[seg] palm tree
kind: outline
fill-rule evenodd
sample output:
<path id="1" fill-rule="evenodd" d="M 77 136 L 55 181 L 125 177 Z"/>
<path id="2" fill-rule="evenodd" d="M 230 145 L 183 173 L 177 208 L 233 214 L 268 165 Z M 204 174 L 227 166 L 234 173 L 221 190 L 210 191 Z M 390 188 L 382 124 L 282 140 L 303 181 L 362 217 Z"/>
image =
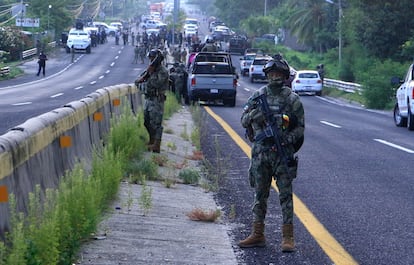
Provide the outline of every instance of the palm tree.
<path id="1" fill-rule="evenodd" d="M 327 11 L 328 5 L 325 0 L 293 0 L 288 4 L 288 8 L 294 9 L 292 16 L 287 21 L 289 30 L 298 38 L 301 43 L 311 46 L 311 47 L 321 49 L 322 45 L 322 41 L 325 36 L 327 21 Z"/>

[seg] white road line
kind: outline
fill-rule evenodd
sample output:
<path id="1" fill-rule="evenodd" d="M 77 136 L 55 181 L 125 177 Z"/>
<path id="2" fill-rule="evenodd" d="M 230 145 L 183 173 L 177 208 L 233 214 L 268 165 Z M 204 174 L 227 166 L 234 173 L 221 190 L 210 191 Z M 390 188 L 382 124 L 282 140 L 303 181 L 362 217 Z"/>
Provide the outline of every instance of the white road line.
<path id="1" fill-rule="evenodd" d="M 395 144 L 389 142 L 381 139 L 373 139 L 373 140 L 378 142 L 389 146 L 403 151 L 411 154 L 414 154 L 414 150 L 409 149 Z"/>
<path id="2" fill-rule="evenodd" d="M 97 83 L 96 81 L 93 81 L 89 83 L 92 85 L 93 85 Z"/>
<path id="3" fill-rule="evenodd" d="M 321 120 L 323 121 L 320 121 L 321 123 L 329 126 L 337 128 L 342 128 L 340 127 L 342 126 L 338 125 L 325 121 Z"/>
<path id="4" fill-rule="evenodd" d="M 115 59 L 116 60 L 120 57 L 118 56 L 116 56 Z"/>
<path id="5" fill-rule="evenodd" d="M 50 96 L 50 98 L 55 98 L 63 95 L 65 93 L 60 93 Z"/>
<path id="6" fill-rule="evenodd" d="M 115 62 L 112 62 L 110 65 L 112 68 L 115 64 Z"/>
<path id="7" fill-rule="evenodd" d="M 100 79 L 104 78 L 103 74 L 101 77 L 100 75 L 98 79 Z"/>
<path id="8" fill-rule="evenodd" d="M 74 90 L 78 90 L 83 88 L 83 86 L 79 86 L 79 87 L 74 88 Z"/>
<path id="9" fill-rule="evenodd" d="M 111 73 L 110 72 L 110 70 L 108 70 L 104 73 L 107 74 Z"/>
<path id="10" fill-rule="evenodd" d="M 20 102 L 22 103 L 17 103 L 11 104 L 14 106 L 19 106 L 32 104 L 32 102 Z"/>

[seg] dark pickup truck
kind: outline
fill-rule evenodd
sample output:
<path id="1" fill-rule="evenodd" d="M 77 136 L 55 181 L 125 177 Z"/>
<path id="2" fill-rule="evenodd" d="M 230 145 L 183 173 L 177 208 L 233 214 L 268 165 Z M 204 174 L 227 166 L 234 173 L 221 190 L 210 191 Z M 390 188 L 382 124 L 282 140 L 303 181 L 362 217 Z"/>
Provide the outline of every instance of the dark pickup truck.
<path id="1" fill-rule="evenodd" d="M 188 96 L 188 100 L 193 102 L 200 101 L 215 102 L 220 101 L 225 105 L 234 107 L 236 103 L 237 83 L 238 76 L 235 71 L 235 68 L 232 64 L 230 53 L 220 52 L 200 52 L 195 57 L 189 69 L 189 74 L 187 86 Z"/>

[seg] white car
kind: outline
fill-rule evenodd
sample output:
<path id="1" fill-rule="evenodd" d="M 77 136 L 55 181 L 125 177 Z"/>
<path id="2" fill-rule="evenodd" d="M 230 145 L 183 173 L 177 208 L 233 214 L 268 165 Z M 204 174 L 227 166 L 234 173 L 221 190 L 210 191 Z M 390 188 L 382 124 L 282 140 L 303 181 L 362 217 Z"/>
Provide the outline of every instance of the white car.
<path id="1" fill-rule="evenodd" d="M 240 60 L 240 74 L 243 76 L 248 74 L 249 72 L 250 65 L 251 65 L 253 61 L 256 56 L 256 53 L 248 53 L 241 57 Z"/>
<path id="2" fill-rule="evenodd" d="M 198 31 L 198 26 L 193 24 L 185 24 L 183 27 L 184 31 L 189 30 L 187 29 Z"/>
<path id="3" fill-rule="evenodd" d="M 256 56 L 251 64 L 249 68 L 249 78 L 252 84 L 253 83 L 258 79 L 265 81 L 266 79 L 265 73 L 263 71 L 263 67 L 273 58 L 269 56 Z"/>
<path id="4" fill-rule="evenodd" d="M 295 76 L 291 84 L 292 86 L 292 91 L 297 92 L 295 93 L 309 92 L 313 93 L 319 96 L 322 94 L 322 80 L 318 72 L 314 70 L 300 70 L 298 71 L 297 71 Z"/>
<path id="5" fill-rule="evenodd" d="M 120 22 L 112 22 L 111 21 L 110 26 L 115 27 L 117 27 L 121 32 L 123 28 L 123 24 Z"/>
<path id="6" fill-rule="evenodd" d="M 189 28 L 184 31 L 184 36 L 186 37 L 196 35 L 198 34 L 197 30 L 196 30 L 193 28 Z"/>
<path id="7" fill-rule="evenodd" d="M 98 22 L 96 21 L 92 23 L 94 27 L 103 28 L 108 36 L 115 36 L 115 34 L 118 30 L 119 31 L 118 27 L 110 26 L 104 22 Z"/>
<path id="8" fill-rule="evenodd" d="M 399 84 L 395 97 L 396 97 L 396 102 L 394 108 L 394 122 L 396 126 L 401 127 L 407 127 L 409 131 L 414 131 L 414 72 L 413 74 L 414 65 L 412 63 L 409 67 L 403 80 L 399 80 L 399 77 L 394 77 L 392 81 L 393 85 Z"/>

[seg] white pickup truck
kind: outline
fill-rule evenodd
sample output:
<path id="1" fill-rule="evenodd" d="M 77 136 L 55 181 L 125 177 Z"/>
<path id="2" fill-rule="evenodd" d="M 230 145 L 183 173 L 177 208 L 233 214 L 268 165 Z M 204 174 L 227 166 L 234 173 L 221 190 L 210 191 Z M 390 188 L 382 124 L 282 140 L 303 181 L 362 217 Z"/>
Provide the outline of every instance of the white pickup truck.
<path id="1" fill-rule="evenodd" d="M 406 74 L 405 79 L 400 81 L 400 85 L 396 92 L 396 103 L 394 109 L 394 121 L 396 126 L 401 127 L 407 126 L 408 130 L 414 130 L 414 72 L 413 74 L 414 68 L 414 64 L 411 64 Z"/>

